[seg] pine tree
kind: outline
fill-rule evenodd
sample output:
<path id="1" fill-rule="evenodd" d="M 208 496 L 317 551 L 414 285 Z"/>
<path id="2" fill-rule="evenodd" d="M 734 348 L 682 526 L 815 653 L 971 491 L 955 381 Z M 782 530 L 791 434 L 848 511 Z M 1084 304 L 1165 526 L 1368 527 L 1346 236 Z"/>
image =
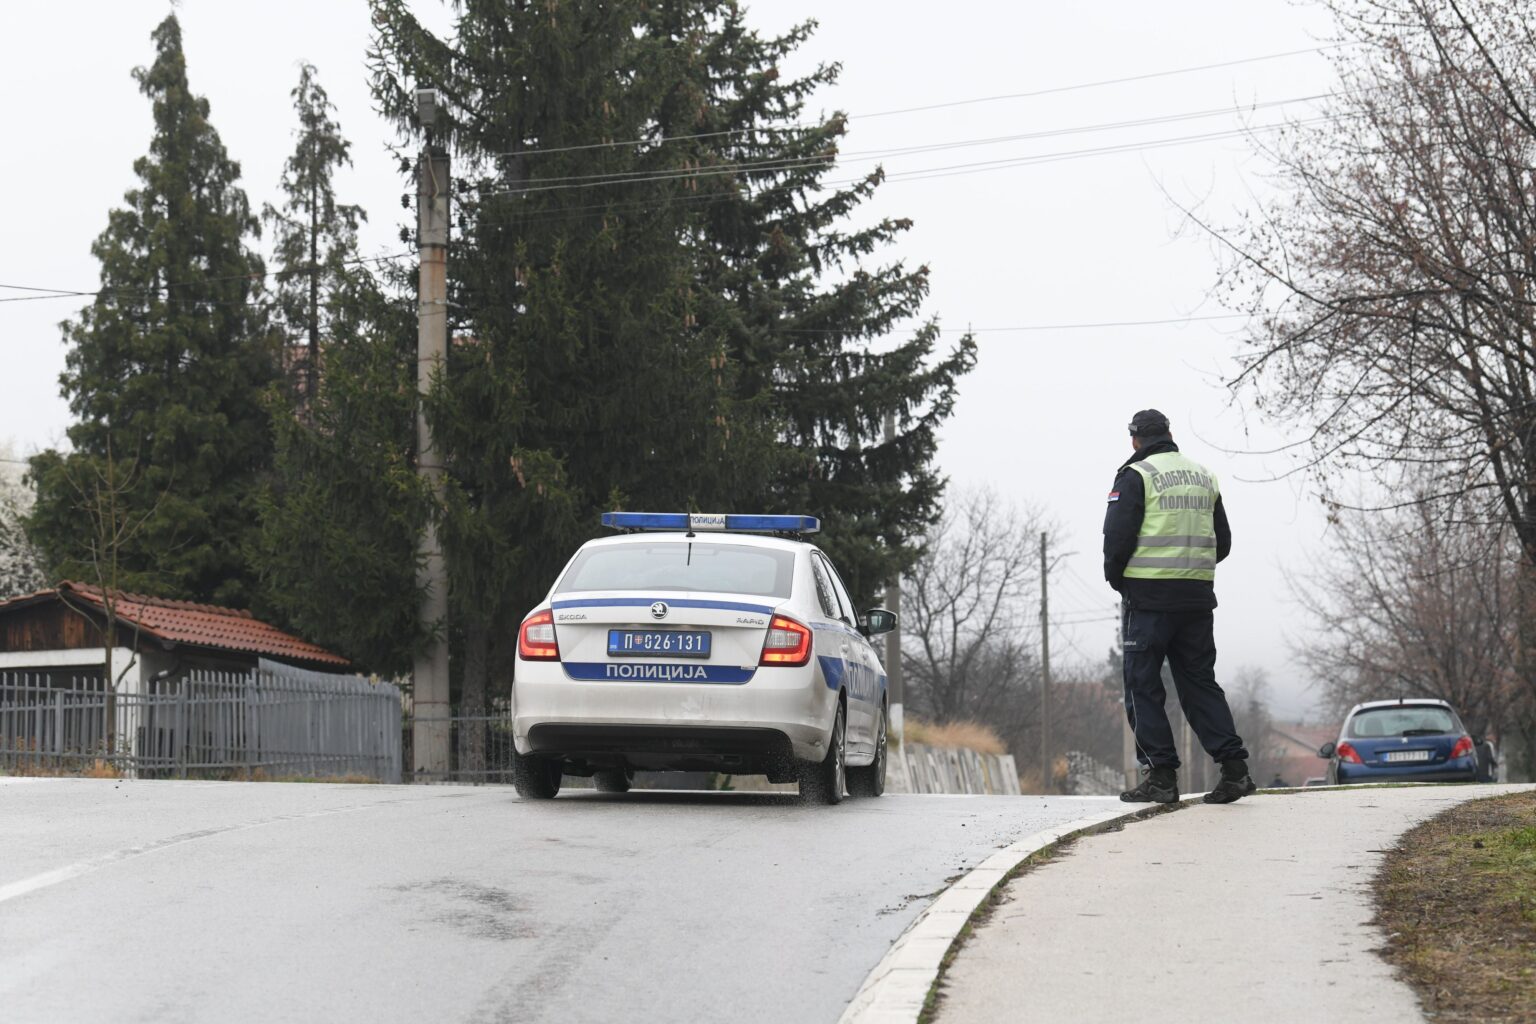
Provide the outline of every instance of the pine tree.
<path id="1" fill-rule="evenodd" d="M 281 207 L 264 206 L 263 217 L 274 233 L 276 304 L 292 371 L 291 387 L 300 409 L 306 409 L 318 386 L 323 341 L 331 331 L 329 306 L 335 290 L 347 281 L 357 255 L 357 230 L 366 215 L 360 206 L 337 203 L 333 185 L 335 171 L 350 163 L 350 145 L 331 115 L 334 110 L 312 64 L 301 66 L 299 83 L 291 93 L 299 122 L 297 146 L 285 164 L 279 188 L 285 197 Z"/>
<path id="2" fill-rule="evenodd" d="M 246 243 L 258 227 L 238 182 L 239 171 L 209 121 L 209 105 L 188 87 L 179 23 L 172 14 L 153 31 L 157 60 L 133 73 L 153 109 L 155 131 L 148 154 L 134 163 L 138 181 L 92 248 L 101 265 L 101 288 L 88 309 L 63 328 L 70 347 L 60 385 L 77 420 L 68 430 L 72 453 L 46 452 L 31 461 L 38 497 L 28 525 L 57 574 L 90 576 L 103 554 L 91 551 L 89 481 L 112 480 L 114 515 L 137 525 L 112 552 L 122 585 L 221 604 L 245 605 L 254 590 L 245 552 L 255 537 L 257 477 L 270 462 L 271 433 L 261 394 L 273 376 L 273 352 L 260 300 L 264 265 Z"/>
<path id="3" fill-rule="evenodd" d="M 452 144 L 459 184 L 450 270 L 451 351 L 446 376 L 427 406 L 450 476 L 442 531 L 451 578 L 452 620 L 463 628 L 464 704 L 480 702 L 487 669 L 510 655 L 510 646 L 490 647 L 492 637 L 508 637 L 577 544 L 596 533 L 598 512 L 613 503 L 670 507 L 684 502 L 717 508 L 734 479 L 750 477 L 769 452 L 764 433 L 728 422 L 729 384 L 721 364 L 722 340 L 693 329 L 697 295 L 690 253 L 677 243 L 687 224 L 683 210 L 659 202 L 652 218 L 634 219 L 604 211 L 604 199 L 581 190 L 520 191 L 524 180 L 590 173 L 597 164 L 584 152 L 525 157 L 522 150 L 639 133 L 672 81 L 656 42 L 635 35 L 637 4 L 557 4 L 475 0 L 459 5 L 454 50 L 425 31 L 401 2 L 374 3 L 376 96 L 406 125 L 416 87 L 436 85 L 448 99 L 450 123 L 440 137 Z M 599 169 L 643 175 L 655 157 L 617 149 L 601 156 Z M 634 193 L 613 200 L 619 209 L 633 204 Z"/>
<path id="4" fill-rule="evenodd" d="M 408 133 L 416 87 L 437 87 L 447 102 L 438 138 L 453 149 L 460 186 L 450 264 L 451 317 L 458 343 L 428 406 L 452 476 L 444 529 L 458 621 L 493 625 L 496 636 L 538 599 L 575 544 L 593 533 L 605 507 L 781 510 L 822 514 L 828 543 L 866 602 L 911 558 L 914 539 L 936 515 L 942 481 L 932 464 L 935 428 L 951 411 L 956 382 L 975 358 L 969 338 L 943 354 L 931 320 L 894 346 L 882 340 L 900 323 L 920 316 L 928 271 L 877 262 L 876 254 L 909 226 L 900 220 L 848 232 L 841 225 L 879 183 L 878 174 L 851 188 L 823 187 L 844 119 L 786 132 L 816 88 L 835 79 L 835 67 L 781 82 L 776 67 L 809 37 L 809 26 L 772 40 L 751 33 L 736 5 L 722 0 L 462 0 L 450 42 L 427 33 L 402 0 L 373 0 L 375 96 Z M 879 435 L 887 412 L 902 425 L 899 439 L 886 445 Z"/>
<path id="5" fill-rule="evenodd" d="M 415 323 L 410 304 L 389 297 L 409 282 L 402 279 L 377 281 L 358 257 L 356 233 L 364 210 L 337 201 L 333 178 L 350 151 L 313 66 L 305 65 L 293 95 L 299 123 L 297 143 L 280 180 L 283 204 L 264 210 L 274 236 L 278 307 L 290 350 L 302 350 L 289 394 L 275 397 L 276 450 L 273 471 L 261 497 L 261 535 L 254 555 L 262 577 L 261 608 L 299 633 L 352 659 L 358 667 L 386 674 L 407 673 L 420 632 L 416 622 L 415 544 L 428 507 L 413 465 L 415 397 Z"/>

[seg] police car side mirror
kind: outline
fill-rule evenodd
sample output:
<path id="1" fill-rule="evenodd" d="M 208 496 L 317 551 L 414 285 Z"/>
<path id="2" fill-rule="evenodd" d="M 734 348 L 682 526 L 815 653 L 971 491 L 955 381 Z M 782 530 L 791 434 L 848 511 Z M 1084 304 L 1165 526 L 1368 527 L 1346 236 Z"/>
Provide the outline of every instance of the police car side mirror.
<path id="1" fill-rule="evenodd" d="M 1336 748 L 1336 743 L 1332 742 L 1328 742 L 1318 749 L 1317 754 L 1320 758 L 1330 758 L 1334 755 Z"/>
<path id="2" fill-rule="evenodd" d="M 860 630 L 866 637 L 870 637 L 890 632 L 897 627 L 897 613 L 881 608 L 875 608 L 864 613 L 860 619 Z"/>

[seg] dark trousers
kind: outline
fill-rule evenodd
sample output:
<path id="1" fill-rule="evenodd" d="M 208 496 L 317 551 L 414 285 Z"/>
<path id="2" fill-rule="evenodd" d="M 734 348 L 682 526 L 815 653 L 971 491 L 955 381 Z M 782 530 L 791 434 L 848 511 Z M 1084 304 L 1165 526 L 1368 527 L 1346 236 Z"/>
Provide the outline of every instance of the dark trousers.
<path id="1" fill-rule="evenodd" d="M 1123 625 L 1125 707 L 1135 737 L 1138 759 L 1144 767 L 1179 767 L 1180 759 L 1165 708 L 1166 693 L 1162 677 L 1164 660 L 1169 664 L 1182 711 L 1207 753 L 1216 761 L 1248 758 L 1224 692 L 1214 679 L 1215 651 L 1212 611 L 1158 611 L 1126 608 Z"/>

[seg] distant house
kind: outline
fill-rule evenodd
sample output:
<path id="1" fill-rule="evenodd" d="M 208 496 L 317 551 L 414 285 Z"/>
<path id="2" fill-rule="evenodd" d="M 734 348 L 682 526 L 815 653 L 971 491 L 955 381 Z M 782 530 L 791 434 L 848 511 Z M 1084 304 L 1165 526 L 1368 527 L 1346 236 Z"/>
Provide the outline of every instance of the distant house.
<path id="1" fill-rule="evenodd" d="M 116 626 L 112 644 L 113 676 L 121 678 L 120 693 L 149 693 L 153 684 L 181 679 L 192 670 L 243 673 L 273 663 L 320 672 L 345 672 L 350 666 L 346 659 L 256 618 L 248 611 L 122 592 L 115 595 Z M 0 673 L 25 673 L 33 684 L 49 686 L 98 685 L 104 670 L 107 604 L 101 588 L 67 580 L 54 588 L 0 602 Z"/>
<path id="2" fill-rule="evenodd" d="M 1296 787 L 1303 786 L 1308 778 L 1325 776 L 1328 761 L 1317 756 L 1317 750 L 1323 745 L 1336 739 L 1338 735 L 1337 725 L 1320 726 L 1285 723 L 1276 723 L 1271 726 L 1268 738 L 1269 757 L 1274 766 L 1273 771 L 1289 786 Z M 1255 779 L 1261 785 L 1267 785 L 1272 779 Z"/>

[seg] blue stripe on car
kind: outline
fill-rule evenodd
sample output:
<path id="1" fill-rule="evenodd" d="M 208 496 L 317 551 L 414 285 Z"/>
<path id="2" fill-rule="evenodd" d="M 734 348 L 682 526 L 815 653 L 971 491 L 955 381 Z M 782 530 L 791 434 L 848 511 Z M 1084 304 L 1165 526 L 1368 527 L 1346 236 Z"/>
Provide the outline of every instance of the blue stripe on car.
<path id="1" fill-rule="evenodd" d="M 698 664 L 626 661 L 622 662 L 562 662 L 562 666 L 569 678 L 588 681 L 684 682 L 738 685 L 749 682 L 755 673 L 755 668 Z"/>
<path id="2" fill-rule="evenodd" d="M 847 665 L 844 659 L 827 656 L 817 656 L 821 667 L 824 680 L 829 689 L 836 690 L 841 688 Z"/>
<path id="3" fill-rule="evenodd" d="M 671 608 L 691 608 L 749 612 L 770 615 L 774 612 L 774 607 L 733 602 L 691 599 L 647 598 L 593 598 L 589 599 L 556 600 L 552 602 L 552 609 L 608 607 L 647 607 L 659 601 L 666 604 Z"/>

